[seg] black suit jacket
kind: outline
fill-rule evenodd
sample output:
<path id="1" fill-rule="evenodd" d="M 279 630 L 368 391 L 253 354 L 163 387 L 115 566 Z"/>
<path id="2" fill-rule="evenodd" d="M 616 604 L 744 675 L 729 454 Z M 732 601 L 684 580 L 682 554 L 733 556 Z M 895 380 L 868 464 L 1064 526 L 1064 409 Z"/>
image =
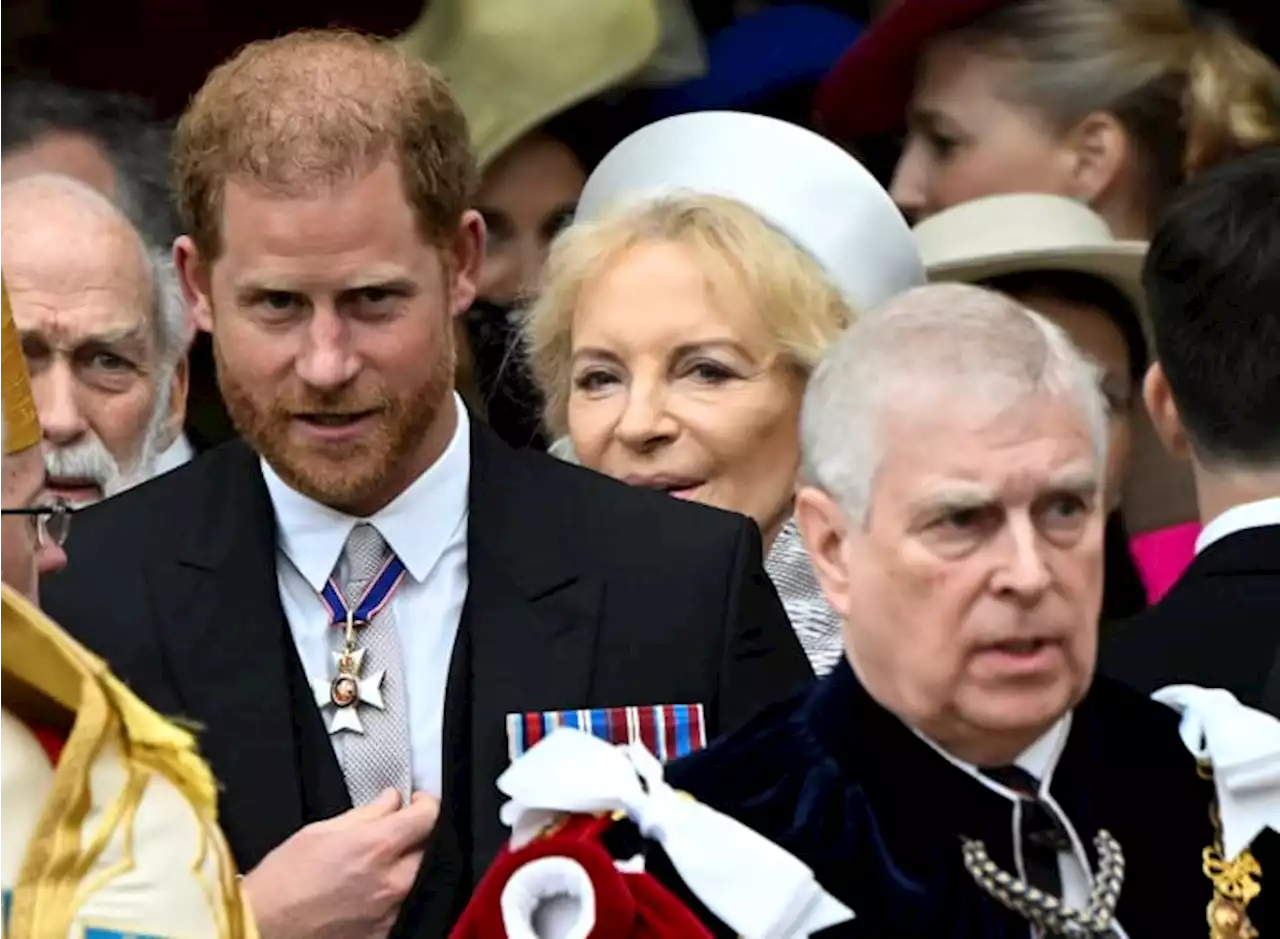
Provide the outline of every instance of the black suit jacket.
<path id="1" fill-rule="evenodd" d="M 1230 689 L 1246 706 L 1264 707 L 1280 717 L 1280 671 L 1277 667 L 1277 653 L 1280 649 L 1280 525 L 1236 531 L 1205 548 L 1161 601 L 1134 619 L 1102 629 L 1100 670 L 1147 693 L 1169 684 L 1186 683 Z"/>
<path id="2" fill-rule="evenodd" d="M 645 704 L 704 703 L 709 735 L 728 731 L 809 681 L 812 674 L 762 564 L 759 533 L 743 517 L 634 489 L 539 453 L 514 451 L 473 421 L 468 543 L 469 587 L 451 663 L 445 702 L 443 808 L 415 887 L 403 907 L 396 936 L 443 936 L 505 838 L 494 780 L 508 764 L 504 720 L 507 713 Z M 46 610 L 67 629 L 104 658 L 137 693 L 160 712 L 199 722 L 202 748 L 221 784 L 220 821 L 241 869 L 246 871 L 303 825 L 337 814 L 351 806 L 342 775 L 313 701 L 280 602 L 277 583 L 275 518 L 256 455 L 244 442 L 232 440 L 169 474 L 77 514 L 67 549 L 73 562 L 42 589 Z"/>

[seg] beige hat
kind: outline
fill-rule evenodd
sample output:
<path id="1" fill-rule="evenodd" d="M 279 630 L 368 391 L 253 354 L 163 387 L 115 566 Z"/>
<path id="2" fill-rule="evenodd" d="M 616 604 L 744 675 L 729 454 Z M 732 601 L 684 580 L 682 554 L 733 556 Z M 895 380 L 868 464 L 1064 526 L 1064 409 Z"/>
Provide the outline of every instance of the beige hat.
<path id="1" fill-rule="evenodd" d="M 939 212 L 916 225 L 912 232 L 931 281 L 950 280 L 973 283 L 1004 275 L 1040 271 L 1066 271 L 1093 275 L 1115 286 L 1132 301 L 1151 350 L 1151 335 L 1141 277 L 1147 242 L 1114 239 L 1105 221 L 1086 206 L 1065 197 L 1040 194 L 1005 194 L 976 199 Z M 1197 513 L 1193 481 L 1188 466 L 1167 454 L 1156 436 L 1144 408 L 1135 413 L 1133 444 L 1122 504 L 1130 534 L 1137 534 L 1196 519 Z"/>
<path id="2" fill-rule="evenodd" d="M 1041 271 L 1059 271 L 1089 274 L 1111 284 L 1130 300 L 1140 319 L 1149 344 L 1150 336 L 1141 272 L 1148 245 L 1145 241 L 1115 240 L 1106 222 L 1085 205 L 1063 196 L 1022 193 L 981 197 L 946 209 L 918 223 L 912 231 L 930 280 L 974 283 L 1005 275 Z"/>
<path id="3" fill-rule="evenodd" d="M 401 49 L 442 69 L 470 125 L 473 148 L 482 170 L 516 140 L 565 110 L 625 81 L 644 67 L 659 46 L 660 24 L 656 0 L 430 0 L 415 24 L 395 41 Z"/>

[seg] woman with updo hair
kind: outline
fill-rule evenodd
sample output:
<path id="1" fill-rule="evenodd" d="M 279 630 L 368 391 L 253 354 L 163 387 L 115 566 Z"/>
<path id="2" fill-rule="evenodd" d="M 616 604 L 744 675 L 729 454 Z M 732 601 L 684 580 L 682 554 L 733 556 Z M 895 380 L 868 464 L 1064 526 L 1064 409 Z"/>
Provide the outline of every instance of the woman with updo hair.
<path id="1" fill-rule="evenodd" d="M 906 131 L 904 148 L 893 175 L 891 193 L 912 221 L 976 197 L 1006 192 L 1045 192 L 1077 198 L 1107 220 L 1117 237 L 1146 239 L 1169 194 L 1187 177 L 1234 155 L 1280 140 L 1280 71 L 1270 59 L 1239 37 L 1225 19 L 1180 0 L 900 0 L 855 43 L 821 86 L 816 103 L 824 129 L 842 138 Z"/>
<path id="2" fill-rule="evenodd" d="M 1280 140 L 1280 69 L 1240 37 L 1224 18 L 1183 0 L 898 0 L 854 43 L 821 85 L 815 102 L 823 131 L 849 142 L 876 135 L 905 134 L 890 189 L 896 203 L 913 223 L 979 197 L 1009 193 L 1043 193 L 1069 197 L 1092 208 L 1120 239 L 1147 240 L 1168 197 L 1186 178 L 1230 157 Z M 1108 565 L 1127 578 L 1141 575 L 1148 601 L 1159 599 L 1190 561 L 1199 528 L 1191 470 L 1164 452 L 1144 411 L 1135 412 L 1133 457 L 1123 493 L 1123 524 L 1116 515 L 1108 535 Z M 1128 542 L 1138 566 L 1120 554 Z"/>

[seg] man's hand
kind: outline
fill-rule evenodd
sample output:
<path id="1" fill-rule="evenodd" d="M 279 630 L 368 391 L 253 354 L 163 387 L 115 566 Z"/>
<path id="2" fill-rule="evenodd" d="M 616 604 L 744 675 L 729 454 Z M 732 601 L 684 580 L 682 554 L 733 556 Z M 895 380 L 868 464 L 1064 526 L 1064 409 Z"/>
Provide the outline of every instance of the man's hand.
<path id="1" fill-rule="evenodd" d="M 256 868 L 244 877 L 242 884 L 262 939 L 379 939 L 388 933 L 421 864 L 424 843 L 434 828 L 439 812 L 439 800 L 425 793 L 415 794 L 411 803 L 403 808 L 397 792 L 388 789 L 375 801 L 328 820 L 304 827 L 265 857 Z"/>

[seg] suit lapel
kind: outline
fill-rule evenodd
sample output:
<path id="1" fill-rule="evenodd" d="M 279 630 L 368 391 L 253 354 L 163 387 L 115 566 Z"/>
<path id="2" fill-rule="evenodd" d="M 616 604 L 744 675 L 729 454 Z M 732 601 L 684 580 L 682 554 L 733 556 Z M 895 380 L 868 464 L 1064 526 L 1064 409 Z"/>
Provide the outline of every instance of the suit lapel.
<path id="1" fill-rule="evenodd" d="M 499 796 L 494 783 L 507 764 L 505 717 L 509 712 L 582 706 L 590 691 L 595 631 L 599 616 L 600 586 L 594 579 L 581 577 L 574 559 L 562 553 L 567 538 L 557 532 L 565 506 L 553 504 L 533 462 L 547 457 L 511 450 L 482 425 L 472 420 L 468 534 L 468 590 L 450 666 L 444 713 L 443 744 L 444 787 L 440 819 L 424 853 L 426 858 L 391 936 L 396 939 L 422 935 L 446 935 L 508 833 L 498 818 Z"/>
<path id="2" fill-rule="evenodd" d="M 562 532 L 566 512 L 590 510 L 588 506 L 569 507 L 558 503 L 546 486 L 544 472 L 559 469 L 538 465 L 548 456 L 510 450 L 485 427 L 474 426 L 468 543 L 469 589 L 462 620 L 471 650 L 472 707 L 470 712 L 471 818 L 477 878 L 508 835 L 498 818 L 499 796 L 494 783 L 508 762 L 505 720 L 508 713 L 582 707 L 589 700 L 602 592 L 600 580 L 584 574 L 569 548 L 573 538 Z"/>
<path id="3" fill-rule="evenodd" d="M 167 655 L 186 714 L 202 723 L 201 746 L 222 786 L 220 819 L 241 869 L 248 870 L 313 816 L 341 810 L 346 788 L 333 792 L 334 778 L 342 786 L 332 751 L 298 745 L 325 732 L 315 708 L 298 712 L 293 691 L 302 670 L 280 602 L 276 574 L 276 521 L 254 452 L 238 441 L 207 460 L 203 491 L 193 493 L 194 523 L 177 557 L 160 559 L 153 594 Z M 302 786 L 319 775 L 321 781 L 307 798 Z M 324 753 L 332 767 L 302 764 L 301 754 L 312 764 L 322 763 Z"/>

